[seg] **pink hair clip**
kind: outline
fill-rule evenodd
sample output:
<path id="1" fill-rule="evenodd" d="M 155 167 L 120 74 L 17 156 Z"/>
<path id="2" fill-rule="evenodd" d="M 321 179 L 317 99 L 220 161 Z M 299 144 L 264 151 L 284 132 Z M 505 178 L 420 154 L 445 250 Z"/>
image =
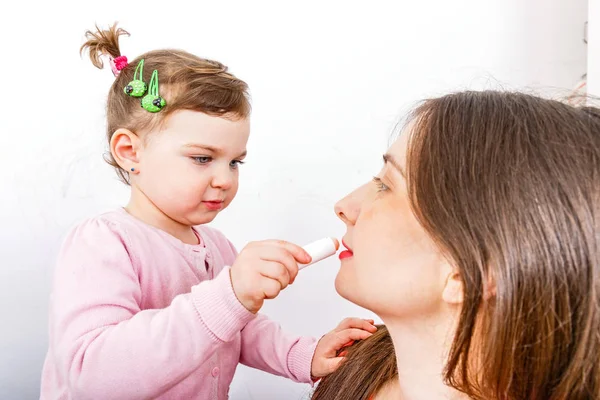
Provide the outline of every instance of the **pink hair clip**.
<path id="1" fill-rule="evenodd" d="M 128 61 L 126 56 L 120 56 L 116 58 L 114 58 L 110 57 L 110 61 L 111 69 L 115 77 L 119 75 L 120 71 L 125 68 L 128 64 Z"/>

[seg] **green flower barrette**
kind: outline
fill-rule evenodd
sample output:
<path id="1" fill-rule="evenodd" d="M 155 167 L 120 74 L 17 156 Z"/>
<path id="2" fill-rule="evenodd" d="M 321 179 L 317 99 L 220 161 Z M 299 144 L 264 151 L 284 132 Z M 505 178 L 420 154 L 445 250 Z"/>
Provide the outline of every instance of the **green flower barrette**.
<path id="1" fill-rule="evenodd" d="M 160 111 L 166 104 L 166 100 L 159 95 L 158 70 L 154 70 L 151 77 L 148 94 L 142 98 L 141 106 L 148 111 L 154 113 Z"/>
<path id="2" fill-rule="evenodd" d="M 129 96 L 138 98 L 142 96 L 141 107 L 152 113 L 156 113 L 166 106 L 166 101 L 159 94 L 158 70 L 153 71 L 149 85 L 146 84 L 143 79 L 144 58 L 138 64 L 134 73 L 134 78 L 124 89 L 124 93 Z"/>
<path id="3" fill-rule="evenodd" d="M 124 89 L 124 93 L 132 97 L 143 97 L 147 90 L 147 86 L 143 79 L 143 74 L 144 58 L 138 64 L 134 73 L 134 78 Z"/>

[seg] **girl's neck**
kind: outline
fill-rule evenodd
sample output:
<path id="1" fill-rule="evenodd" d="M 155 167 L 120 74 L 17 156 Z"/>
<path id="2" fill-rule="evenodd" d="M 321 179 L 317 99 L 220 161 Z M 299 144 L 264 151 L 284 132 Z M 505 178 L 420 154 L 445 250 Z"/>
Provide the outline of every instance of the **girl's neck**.
<path id="1" fill-rule="evenodd" d="M 180 223 L 174 220 L 164 213 L 138 188 L 132 184 L 130 201 L 126 207 L 128 213 L 145 223 L 164 231 L 169 234 L 187 244 L 198 244 L 199 240 L 192 227 Z"/>
<path id="2" fill-rule="evenodd" d="M 443 381 L 442 373 L 446 361 L 455 327 L 454 318 L 427 317 L 425 316 L 417 321 L 411 320 L 392 318 L 383 319 L 390 333 L 394 346 L 397 362 L 399 381 L 399 385 L 394 385 L 393 390 L 397 392 L 395 398 L 406 400 L 448 399 L 457 400 L 469 399 L 466 395 L 446 385 Z"/>

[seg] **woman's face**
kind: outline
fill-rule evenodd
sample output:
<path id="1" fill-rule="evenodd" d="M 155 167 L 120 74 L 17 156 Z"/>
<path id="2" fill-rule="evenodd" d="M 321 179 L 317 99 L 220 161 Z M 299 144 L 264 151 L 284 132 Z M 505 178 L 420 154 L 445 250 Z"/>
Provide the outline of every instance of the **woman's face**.
<path id="1" fill-rule="evenodd" d="M 386 164 L 374 180 L 360 187 L 337 203 L 335 207 L 336 214 L 346 224 L 347 230 L 342 241 L 349 251 L 340 253 L 341 267 L 336 279 L 336 289 L 341 296 L 376 313 L 381 317 L 391 316 L 396 317 L 425 316 L 429 313 L 435 314 L 443 304 L 442 294 L 451 269 L 411 210 L 407 190 L 405 161 L 408 135 L 403 134 L 390 148 L 384 157 Z"/>

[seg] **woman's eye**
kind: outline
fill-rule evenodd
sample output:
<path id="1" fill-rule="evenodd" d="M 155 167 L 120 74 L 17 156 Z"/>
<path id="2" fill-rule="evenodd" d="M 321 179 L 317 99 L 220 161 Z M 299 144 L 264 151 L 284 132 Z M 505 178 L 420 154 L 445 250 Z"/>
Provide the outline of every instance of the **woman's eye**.
<path id="1" fill-rule="evenodd" d="M 389 187 L 384 184 L 380 178 L 374 176 L 373 181 L 373 182 L 377 185 L 379 193 L 380 192 L 389 190 Z"/>
<path id="2" fill-rule="evenodd" d="M 192 158 L 196 163 L 201 164 L 205 164 L 209 163 L 212 159 L 211 157 L 203 156 L 200 156 L 196 157 L 192 157 Z"/>
<path id="3" fill-rule="evenodd" d="M 230 167 L 233 169 L 237 169 L 239 166 L 244 164 L 244 162 L 240 160 L 234 160 L 230 162 Z"/>

